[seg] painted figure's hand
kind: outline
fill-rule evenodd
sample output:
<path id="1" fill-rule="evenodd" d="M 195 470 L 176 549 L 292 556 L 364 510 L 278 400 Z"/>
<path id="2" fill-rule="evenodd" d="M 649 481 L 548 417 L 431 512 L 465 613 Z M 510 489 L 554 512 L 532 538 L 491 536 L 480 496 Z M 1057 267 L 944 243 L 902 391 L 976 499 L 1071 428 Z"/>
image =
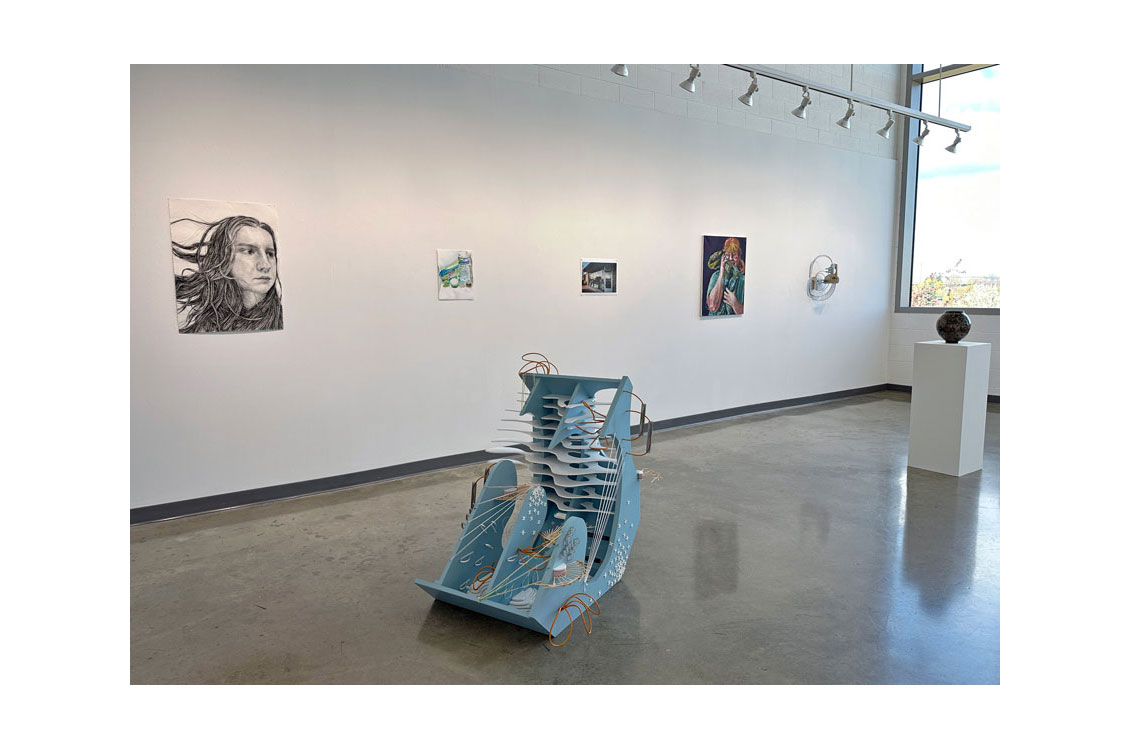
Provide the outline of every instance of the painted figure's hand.
<path id="1" fill-rule="evenodd" d="M 737 298 L 734 292 L 728 289 L 726 289 L 723 296 L 724 302 L 730 306 L 734 311 L 735 313 L 742 314 L 744 309 L 742 303 Z"/>

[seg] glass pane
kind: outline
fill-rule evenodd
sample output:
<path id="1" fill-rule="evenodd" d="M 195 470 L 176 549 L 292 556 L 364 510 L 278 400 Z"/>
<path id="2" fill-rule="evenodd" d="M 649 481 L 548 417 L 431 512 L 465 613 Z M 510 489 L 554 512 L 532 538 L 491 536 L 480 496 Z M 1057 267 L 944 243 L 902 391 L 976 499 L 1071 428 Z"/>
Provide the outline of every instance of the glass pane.
<path id="1" fill-rule="evenodd" d="M 1000 308 L 999 196 L 1000 192 L 999 137 L 1000 94 L 1000 66 L 996 66 L 941 80 L 941 117 L 971 125 L 954 154 L 944 150 L 954 141 L 954 131 L 934 125 L 919 151 L 910 305 L 916 307 L 971 307 Z M 928 113 L 938 113 L 939 81 L 923 85 L 922 110 Z"/>

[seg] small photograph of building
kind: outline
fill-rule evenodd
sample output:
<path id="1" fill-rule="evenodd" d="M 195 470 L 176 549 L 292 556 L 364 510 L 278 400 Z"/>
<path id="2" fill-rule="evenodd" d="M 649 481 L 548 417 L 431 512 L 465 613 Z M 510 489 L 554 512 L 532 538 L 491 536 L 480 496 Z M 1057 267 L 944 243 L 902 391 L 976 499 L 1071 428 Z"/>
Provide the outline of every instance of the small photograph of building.
<path id="1" fill-rule="evenodd" d="M 606 259 L 581 259 L 581 293 L 586 294 L 615 294 L 617 290 L 617 261 Z"/>

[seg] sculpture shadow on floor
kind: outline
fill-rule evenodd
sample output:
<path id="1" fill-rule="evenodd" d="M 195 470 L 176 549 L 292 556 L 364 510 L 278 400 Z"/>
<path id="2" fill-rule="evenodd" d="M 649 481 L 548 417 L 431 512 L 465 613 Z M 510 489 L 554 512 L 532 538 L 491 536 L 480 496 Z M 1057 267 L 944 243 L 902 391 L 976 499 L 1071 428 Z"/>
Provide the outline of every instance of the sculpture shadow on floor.
<path id="1" fill-rule="evenodd" d="M 922 609 L 937 616 L 943 614 L 955 597 L 971 587 L 977 560 L 977 534 L 982 472 L 977 471 L 960 478 L 914 468 L 908 468 L 902 563 L 902 574 L 918 589 Z"/>
<path id="2" fill-rule="evenodd" d="M 593 633 L 587 635 L 580 620 L 575 621 L 572 636 L 562 648 L 551 648 L 546 635 L 436 600 L 427 611 L 417 635 L 418 642 L 426 647 L 440 649 L 447 656 L 478 675 L 486 682 L 493 681 L 492 671 L 495 667 L 508 670 L 508 681 L 517 683 L 540 682 L 587 683 L 622 682 L 625 676 L 604 673 L 602 656 L 639 641 L 640 613 L 639 601 L 622 581 L 600 600 L 602 614 L 592 618 Z"/>
<path id="3" fill-rule="evenodd" d="M 541 648 L 547 637 L 525 628 L 479 614 L 435 599 L 430 607 L 418 632 L 417 639 L 421 644 L 441 649 L 465 665 L 481 669 L 500 659 L 507 658 L 515 653 Z"/>

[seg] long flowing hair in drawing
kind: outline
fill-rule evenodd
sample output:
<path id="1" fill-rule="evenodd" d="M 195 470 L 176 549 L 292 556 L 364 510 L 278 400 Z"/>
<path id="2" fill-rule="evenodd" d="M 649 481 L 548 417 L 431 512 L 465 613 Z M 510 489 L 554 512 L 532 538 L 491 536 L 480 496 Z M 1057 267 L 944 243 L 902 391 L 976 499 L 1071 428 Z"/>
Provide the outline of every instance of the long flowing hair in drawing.
<path id="1" fill-rule="evenodd" d="M 251 308 L 244 309 L 241 291 L 231 273 L 233 239 L 239 229 L 246 226 L 264 229 L 278 249 L 273 229 L 267 224 L 249 216 L 232 216 L 213 222 L 205 222 L 189 218 L 177 219 L 171 223 L 190 222 L 204 227 L 198 241 L 183 244 L 174 240 L 171 245 L 174 256 L 195 265 L 195 269 L 189 268 L 174 277 L 178 314 L 188 310 L 186 322 L 179 330 L 183 333 L 238 331 L 278 330 L 282 328 L 282 308 L 277 271 L 275 282 L 261 301 Z"/>

